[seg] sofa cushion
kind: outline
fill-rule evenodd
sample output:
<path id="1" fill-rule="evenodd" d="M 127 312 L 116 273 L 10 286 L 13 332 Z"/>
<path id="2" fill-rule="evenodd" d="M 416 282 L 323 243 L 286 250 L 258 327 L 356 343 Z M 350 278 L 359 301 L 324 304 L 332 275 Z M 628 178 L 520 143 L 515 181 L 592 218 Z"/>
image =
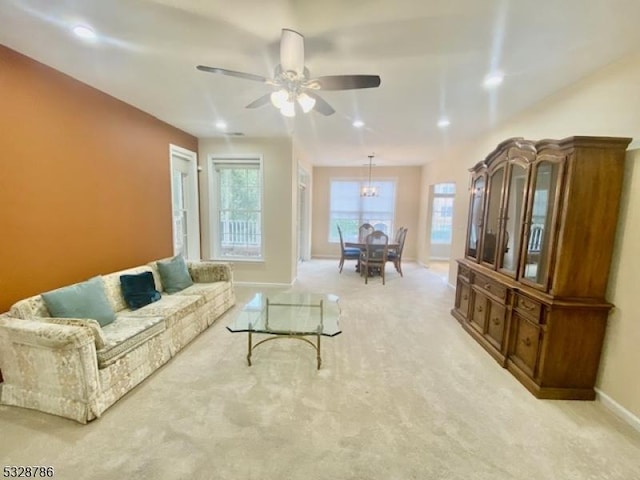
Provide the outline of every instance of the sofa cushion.
<path id="1" fill-rule="evenodd" d="M 49 312 L 53 317 L 72 318 L 91 318 L 97 320 L 101 326 L 107 325 L 115 320 L 115 313 L 107 298 L 104 284 L 101 277 L 95 277 L 87 281 L 43 293 L 42 296 Z"/>
<path id="2" fill-rule="evenodd" d="M 214 282 L 212 283 L 196 283 L 189 287 L 175 294 L 175 296 L 186 295 L 195 295 L 200 296 L 207 302 L 215 301 L 216 297 L 224 293 L 229 287 L 229 282 Z"/>
<path id="3" fill-rule="evenodd" d="M 164 288 L 167 293 L 176 293 L 194 284 L 190 275 L 183 257 L 180 254 L 167 261 L 158 261 L 157 264 Z"/>
<path id="4" fill-rule="evenodd" d="M 202 296 L 178 295 L 165 295 L 159 301 L 145 306 L 137 310 L 133 311 L 122 312 L 122 314 L 132 318 L 145 317 L 153 317 L 157 316 L 165 319 L 167 328 L 171 328 L 178 320 L 194 312 L 206 302 Z"/>
<path id="5" fill-rule="evenodd" d="M 110 324 L 104 327 L 103 332 L 105 343 L 105 347 L 97 352 L 98 368 L 104 368 L 110 365 L 126 354 L 156 335 L 167 329 L 163 317 L 130 317 L 125 314 L 117 315 L 116 320 Z"/>
<path id="6" fill-rule="evenodd" d="M 156 289 L 153 274 L 149 271 L 138 274 L 126 274 L 120 276 L 120 280 L 123 296 L 129 308 L 137 309 L 161 299 L 160 293 Z"/>

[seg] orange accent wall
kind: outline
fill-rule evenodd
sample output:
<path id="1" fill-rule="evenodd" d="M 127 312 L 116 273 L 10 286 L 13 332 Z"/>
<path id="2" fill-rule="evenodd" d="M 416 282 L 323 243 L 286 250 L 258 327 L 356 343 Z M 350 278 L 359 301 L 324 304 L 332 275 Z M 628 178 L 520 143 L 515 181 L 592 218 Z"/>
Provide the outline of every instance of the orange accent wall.
<path id="1" fill-rule="evenodd" d="M 47 290 L 171 255 L 172 251 L 169 145 L 173 144 L 197 152 L 198 139 L 127 104 L 53 69 L 0 45 L 0 312 L 7 311 L 15 301 Z"/>

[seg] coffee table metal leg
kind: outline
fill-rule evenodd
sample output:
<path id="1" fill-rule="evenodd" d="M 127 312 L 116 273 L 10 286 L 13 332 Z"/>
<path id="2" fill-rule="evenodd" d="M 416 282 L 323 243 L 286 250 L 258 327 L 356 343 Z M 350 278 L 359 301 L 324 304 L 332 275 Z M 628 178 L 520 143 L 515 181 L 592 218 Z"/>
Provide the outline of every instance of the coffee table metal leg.
<path id="1" fill-rule="evenodd" d="M 251 366 L 252 365 L 251 361 L 252 347 L 252 333 L 250 330 L 248 333 L 248 349 L 247 360 L 248 366 Z"/>
<path id="2" fill-rule="evenodd" d="M 317 336 L 317 349 L 316 347 L 317 353 L 317 369 L 319 370 L 321 366 L 321 336 L 319 333 Z"/>

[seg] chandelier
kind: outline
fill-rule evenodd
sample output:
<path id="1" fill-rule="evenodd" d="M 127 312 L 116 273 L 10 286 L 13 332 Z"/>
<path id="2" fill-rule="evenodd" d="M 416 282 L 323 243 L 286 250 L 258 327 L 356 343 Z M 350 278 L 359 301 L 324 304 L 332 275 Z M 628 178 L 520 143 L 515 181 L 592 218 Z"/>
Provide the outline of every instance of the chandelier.
<path id="1" fill-rule="evenodd" d="M 369 170 L 368 185 L 362 187 L 360 195 L 363 197 L 378 197 L 378 191 L 377 187 L 371 185 L 372 160 L 374 156 L 373 154 L 368 156 L 369 160 Z"/>

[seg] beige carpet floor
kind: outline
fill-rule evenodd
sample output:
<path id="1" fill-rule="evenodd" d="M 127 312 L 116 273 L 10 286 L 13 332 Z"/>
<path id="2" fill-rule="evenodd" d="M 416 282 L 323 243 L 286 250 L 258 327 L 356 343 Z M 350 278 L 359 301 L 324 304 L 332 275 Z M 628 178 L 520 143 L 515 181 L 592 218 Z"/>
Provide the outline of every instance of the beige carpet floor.
<path id="1" fill-rule="evenodd" d="M 229 333 L 225 327 L 256 289 L 237 287 L 239 304 L 171 361 L 112 407 L 99 419 L 85 426 L 57 417 L 18 408 L 0 407 L 0 457 L 2 465 L 52 465 L 59 479 L 214 479 L 218 480 L 423 479 L 554 479 L 565 480 L 640 479 L 640 433 L 616 418 L 598 402 L 542 401 L 534 398 L 471 339 L 449 314 L 454 295 L 441 276 L 415 264 L 406 264 L 403 279 L 389 265 L 386 287 L 376 277 L 367 286 L 348 263 L 340 276 L 333 260 L 314 260 L 301 265 L 295 289 L 337 294 L 341 298 L 343 334 L 323 342 L 323 368 L 316 371 L 314 350 L 302 342 L 282 340 L 261 345 L 254 354 L 252 368 L 245 364 L 246 335 Z"/>

